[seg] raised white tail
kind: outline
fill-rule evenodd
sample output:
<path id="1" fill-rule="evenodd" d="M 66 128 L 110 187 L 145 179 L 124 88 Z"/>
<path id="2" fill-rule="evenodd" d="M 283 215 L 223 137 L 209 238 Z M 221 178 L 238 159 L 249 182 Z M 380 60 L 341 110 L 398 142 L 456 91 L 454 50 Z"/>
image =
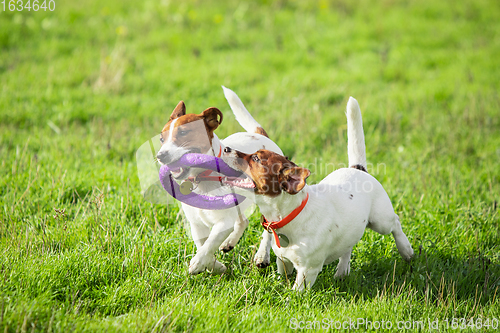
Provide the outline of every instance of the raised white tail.
<path id="1" fill-rule="evenodd" d="M 365 168 L 365 172 L 367 168 L 366 159 L 366 153 L 362 120 L 361 113 L 357 100 L 350 96 L 347 106 L 346 114 L 347 118 L 348 153 L 349 167 L 361 166 Z"/>
<path id="2" fill-rule="evenodd" d="M 269 137 L 265 131 L 261 125 L 255 120 L 247 110 L 235 92 L 223 86 L 222 86 L 225 96 L 239 124 L 248 132 L 260 134 Z"/>

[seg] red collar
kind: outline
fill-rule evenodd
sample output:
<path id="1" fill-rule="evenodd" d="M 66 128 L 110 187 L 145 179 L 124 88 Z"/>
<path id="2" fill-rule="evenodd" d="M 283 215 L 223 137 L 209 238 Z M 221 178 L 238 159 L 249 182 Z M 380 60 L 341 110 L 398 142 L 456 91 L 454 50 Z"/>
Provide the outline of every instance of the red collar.
<path id="1" fill-rule="evenodd" d="M 288 215 L 280 221 L 276 221 L 270 222 L 263 216 L 262 225 L 268 232 L 273 232 L 275 238 L 276 244 L 279 248 L 281 248 L 279 239 L 278 235 L 275 230 L 283 227 L 289 223 L 303 210 L 307 203 L 309 198 L 309 192 L 306 197 L 302 202 L 300 206 L 295 209 Z"/>

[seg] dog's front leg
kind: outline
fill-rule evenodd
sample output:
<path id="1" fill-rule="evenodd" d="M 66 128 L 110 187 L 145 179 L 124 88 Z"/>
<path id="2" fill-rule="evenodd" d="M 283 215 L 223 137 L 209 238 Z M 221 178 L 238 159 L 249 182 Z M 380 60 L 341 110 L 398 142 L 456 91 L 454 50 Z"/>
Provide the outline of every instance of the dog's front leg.
<path id="1" fill-rule="evenodd" d="M 212 229 L 209 236 L 202 246 L 198 250 L 195 256 L 191 259 L 189 267 L 189 274 L 196 274 L 200 273 L 206 269 L 216 274 L 220 274 L 226 272 L 226 267 L 215 259 L 215 253 L 221 244 L 229 235 L 233 230 L 233 220 L 227 220 L 215 224 Z"/>
<path id="2" fill-rule="evenodd" d="M 297 273 L 296 280 L 292 288 L 292 290 L 300 291 L 301 292 L 308 288 L 308 289 L 314 284 L 316 279 L 318 275 L 321 270 L 321 267 L 317 268 L 309 268 L 302 267 L 298 268 Z"/>
<path id="3" fill-rule="evenodd" d="M 270 264 L 270 254 L 272 238 L 272 234 L 265 230 L 264 230 L 258 251 L 257 252 L 254 257 L 254 261 L 257 267 L 260 268 L 265 268 L 269 266 Z"/>
<path id="4" fill-rule="evenodd" d="M 231 251 L 238 242 L 242 236 L 249 223 L 248 219 L 243 215 L 238 215 L 238 219 L 235 221 L 234 226 L 234 230 L 229 236 L 222 244 L 222 245 L 218 248 L 224 252 L 228 252 Z"/>
<path id="5" fill-rule="evenodd" d="M 200 249 L 204 244 L 208 238 L 210 234 L 210 230 L 207 226 L 200 222 L 191 220 L 190 222 L 190 226 L 192 238 L 195 244 L 197 249 Z"/>

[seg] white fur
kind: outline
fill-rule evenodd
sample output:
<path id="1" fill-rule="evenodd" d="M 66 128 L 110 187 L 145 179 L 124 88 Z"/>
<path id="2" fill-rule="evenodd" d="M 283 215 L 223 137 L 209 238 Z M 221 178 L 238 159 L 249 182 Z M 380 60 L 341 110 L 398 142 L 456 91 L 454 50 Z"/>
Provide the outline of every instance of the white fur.
<path id="1" fill-rule="evenodd" d="M 228 251 L 234 247 L 241 237 L 249 222 L 243 212 L 253 203 L 252 197 L 248 196 L 238 207 L 221 210 L 205 210 L 182 204 L 183 209 L 190 224 L 191 232 L 197 248 L 197 252 L 190 262 L 189 274 L 197 274 L 207 269 L 216 273 L 223 273 L 226 269 L 223 264 L 215 260 L 215 253 L 218 249 Z M 243 133 L 236 133 L 221 141 L 215 134 L 212 143 L 213 150 L 217 152 L 221 146 L 223 150 L 227 146 L 236 147 L 240 150 L 248 153 L 252 153 L 264 147 L 277 153 L 283 154 L 278 146 L 268 138 L 259 134 Z M 201 182 L 195 193 L 210 193 L 210 195 L 223 195 L 231 192 L 228 188 L 220 187 L 219 182 Z M 261 257 L 269 259 L 270 246 L 265 246 L 259 254 L 257 260 Z M 270 237 L 265 233 L 263 243 L 270 244 Z M 268 263 L 257 262 L 258 265 L 268 266 Z"/>
<path id="2" fill-rule="evenodd" d="M 227 268 L 215 258 L 215 253 L 218 249 L 228 251 L 234 247 L 241 237 L 248 224 L 248 220 L 244 214 L 245 209 L 253 203 L 251 195 L 245 201 L 235 208 L 220 210 L 208 210 L 196 208 L 182 203 L 182 208 L 189 223 L 193 239 L 197 247 L 197 252 L 190 262 L 189 269 L 189 274 L 197 274 L 206 270 L 216 273 L 223 273 Z M 229 145 L 234 148 L 247 153 L 251 153 L 264 148 L 282 155 L 282 151 L 273 141 L 266 137 L 255 133 L 236 133 L 221 141 L 214 133 L 211 149 L 206 154 L 212 155 Z M 227 100 L 234 111 L 244 109 L 247 114 L 244 118 L 237 116 L 244 129 L 253 128 L 257 123 L 246 110 L 236 94 L 229 89 L 224 88 L 227 98 L 227 91 L 232 92 L 232 98 Z M 229 188 L 223 187 L 217 182 L 201 182 L 195 192 L 200 193 L 208 193 L 212 195 L 224 195 L 231 192 Z M 263 245 L 256 256 L 257 266 L 269 266 L 270 238 L 267 231 L 264 235 Z M 171 146 L 172 151 L 176 157 L 182 148 Z M 204 170 L 198 169 L 191 169 L 189 175 L 193 176 Z M 247 122 L 252 124 L 247 127 Z"/>
<path id="3" fill-rule="evenodd" d="M 283 274 L 290 274 L 295 267 L 297 274 L 293 289 L 301 291 L 313 285 L 322 267 L 340 258 L 335 277 L 341 277 L 349 274 L 351 252 L 353 247 L 362 237 L 366 227 L 384 235 L 392 232 L 399 252 L 405 260 L 410 260 L 413 255 L 413 250 L 401 227 L 398 216 L 394 212 L 390 199 L 380 183 L 368 173 L 352 168 L 343 168 L 333 172 L 318 184 L 310 186 L 306 185 L 299 193 L 292 195 L 284 191 L 275 198 L 264 195 L 256 195 L 256 202 L 267 221 L 279 221 L 292 212 L 309 195 L 308 203 L 295 219 L 277 231 L 287 236 L 290 244 L 286 247 L 278 248 L 273 239 L 272 247 L 277 257 L 278 273 Z M 356 101 L 350 98 L 347 111 L 349 144 L 357 147 L 349 147 L 349 161 L 355 164 L 366 165 L 365 152 L 362 128 L 361 114 Z M 235 161 L 236 155 L 233 151 L 223 155 L 226 162 L 230 164 Z"/>
<path id="4" fill-rule="evenodd" d="M 177 160 L 189 151 L 184 148 L 180 147 L 173 141 L 173 130 L 178 119 L 174 119 L 170 125 L 169 130 L 169 135 L 166 141 L 162 145 L 160 149 L 157 154 L 161 155 L 166 152 L 170 153 L 171 159 L 173 161 Z"/>
<path id="5" fill-rule="evenodd" d="M 169 136 L 167 140 L 167 143 L 172 143 L 173 137 L 173 133 L 174 133 L 173 129 L 175 128 L 175 125 L 178 120 L 178 118 L 176 119 L 174 119 L 171 124 L 169 130 Z"/>
<path id="6" fill-rule="evenodd" d="M 349 165 L 361 165 L 367 169 L 366 159 L 365 144 L 363 126 L 362 122 L 361 113 L 357 100 L 350 96 L 347 106 L 346 113 L 348 120 L 348 149 Z"/>
<path id="7" fill-rule="evenodd" d="M 236 94 L 232 90 L 222 86 L 225 96 L 237 120 L 240 124 L 247 132 L 255 133 L 258 127 L 263 128 L 250 114 L 247 110 L 244 105 Z"/>

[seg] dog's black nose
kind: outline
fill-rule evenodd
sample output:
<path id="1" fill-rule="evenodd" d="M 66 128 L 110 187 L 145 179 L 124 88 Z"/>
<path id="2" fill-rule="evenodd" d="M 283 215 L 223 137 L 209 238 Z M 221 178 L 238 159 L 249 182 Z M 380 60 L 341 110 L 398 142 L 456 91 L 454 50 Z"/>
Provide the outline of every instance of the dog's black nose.
<path id="1" fill-rule="evenodd" d="M 225 147 L 224 149 L 224 153 L 229 153 L 233 150 L 229 147 Z"/>
<path id="2" fill-rule="evenodd" d="M 164 164 L 168 164 L 171 160 L 170 154 L 166 151 L 160 151 L 156 156 L 157 160 L 161 163 Z"/>

